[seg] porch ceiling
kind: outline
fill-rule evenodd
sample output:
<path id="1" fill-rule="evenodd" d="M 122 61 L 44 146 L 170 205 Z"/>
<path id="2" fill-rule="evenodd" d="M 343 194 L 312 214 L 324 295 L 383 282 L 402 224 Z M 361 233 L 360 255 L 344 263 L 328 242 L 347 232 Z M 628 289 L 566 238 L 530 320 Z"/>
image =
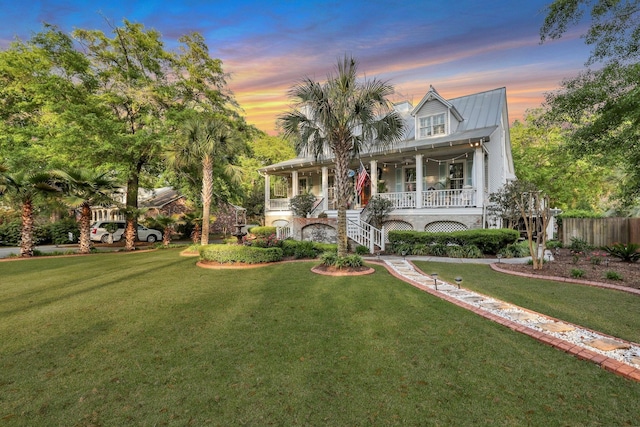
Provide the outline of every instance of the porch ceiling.
<path id="1" fill-rule="evenodd" d="M 488 141 L 496 126 L 485 128 L 442 137 L 419 140 L 406 141 L 391 149 L 373 152 L 362 153 L 360 157 L 364 163 L 376 158 L 379 163 L 395 164 L 394 165 L 415 163 L 415 154 L 423 154 L 425 158 L 444 161 L 449 160 L 472 150 L 471 143 L 476 143 L 481 140 Z M 312 158 L 295 158 L 259 169 L 259 172 L 274 175 L 287 175 L 296 170 L 305 173 L 320 173 L 322 166 L 333 167 L 333 158 L 316 161 Z M 357 168 L 358 160 L 353 160 L 352 164 Z"/>

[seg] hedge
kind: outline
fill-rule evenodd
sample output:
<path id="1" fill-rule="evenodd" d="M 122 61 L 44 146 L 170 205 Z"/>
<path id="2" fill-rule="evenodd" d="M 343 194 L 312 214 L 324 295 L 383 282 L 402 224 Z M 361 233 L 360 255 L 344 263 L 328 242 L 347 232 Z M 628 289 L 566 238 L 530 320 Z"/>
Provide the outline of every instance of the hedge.
<path id="1" fill-rule="evenodd" d="M 268 237 L 276 234 L 276 227 L 272 226 L 254 226 L 256 227 L 251 227 L 248 231 L 257 237 L 267 238 Z"/>
<path id="2" fill-rule="evenodd" d="M 468 246 L 474 246 L 484 254 L 496 254 L 503 248 L 517 241 L 519 237 L 518 231 L 511 229 L 477 229 L 452 232 L 431 232 L 409 231 L 390 231 L 388 235 L 390 243 L 390 251 L 396 253 L 403 251 L 409 253 L 413 253 L 415 247 L 419 247 L 424 248 L 434 246 L 440 247 L 449 245 Z"/>
<path id="3" fill-rule="evenodd" d="M 227 263 L 240 262 L 250 264 L 275 262 L 283 259 L 283 250 L 276 247 L 266 248 L 262 248 L 240 245 L 211 244 L 199 248 L 200 261 L 213 261 L 221 263 Z"/>

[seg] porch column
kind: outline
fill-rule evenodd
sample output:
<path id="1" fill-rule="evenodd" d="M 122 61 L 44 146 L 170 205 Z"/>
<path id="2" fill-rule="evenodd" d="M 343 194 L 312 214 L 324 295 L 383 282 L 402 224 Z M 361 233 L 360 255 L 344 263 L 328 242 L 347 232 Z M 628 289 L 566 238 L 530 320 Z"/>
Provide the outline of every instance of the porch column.
<path id="1" fill-rule="evenodd" d="M 291 198 L 292 198 L 298 195 L 299 190 L 299 186 L 298 171 L 292 171 L 291 175 L 292 177 L 292 191 Z"/>
<path id="2" fill-rule="evenodd" d="M 371 190 L 370 193 L 371 197 L 377 195 L 378 178 L 377 167 L 377 160 L 371 160 L 370 165 Z"/>
<path id="3" fill-rule="evenodd" d="M 485 194 L 484 193 L 484 179 L 485 181 L 484 172 L 485 171 L 484 160 L 485 159 L 484 152 L 482 146 L 475 148 L 473 166 L 474 175 L 473 180 L 474 187 L 476 191 L 475 203 L 476 207 L 483 207 L 484 205 Z"/>
<path id="4" fill-rule="evenodd" d="M 323 211 L 327 211 L 328 209 L 328 195 L 329 197 L 328 190 L 328 168 L 327 166 L 323 166 L 321 170 L 322 170 L 322 199 L 323 197 L 322 207 Z"/>
<path id="5" fill-rule="evenodd" d="M 265 186 L 264 188 L 265 192 L 265 212 L 269 210 L 270 210 L 270 175 L 266 174 L 265 175 L 264 177 L 265 181 Z"/>
<path id="6" fill-rule="evenodd" d="M 415 189 L 416 195 L 416 208 L 422 208 L 423 202 L 423 195 L 422 197 L 423 189 L 423 183 L 424 179 L 423 172 L 423 154 L 415 154 L 416 168 L 416 191 Z"/>

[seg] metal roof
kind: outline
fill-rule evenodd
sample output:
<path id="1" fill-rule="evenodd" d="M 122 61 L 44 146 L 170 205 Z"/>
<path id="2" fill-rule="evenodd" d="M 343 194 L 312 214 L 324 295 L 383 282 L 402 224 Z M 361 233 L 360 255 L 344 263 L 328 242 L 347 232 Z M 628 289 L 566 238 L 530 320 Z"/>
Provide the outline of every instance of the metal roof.
<path id="1" fill-rule="evenodd" d="M 415 139 L 415 114 L 421 105 L 432 99 L 440 101 L 441 96 L 431 87 L 430 91 L 422 100 L 416 108 L 406 108 L 406 102 L 401 103 L 404 107 L 398 111 L 405 122 L 405 136 L 402 142 L 396 144 L 391 148 L 384 150 L 373 149 L 361 152 L 361 157 L 432 147 L 452 146 L 488 138 L 501 125 L 501 116 L 506 103 L 506 88 L 500 88 L 447 100 L 445 105 L 453 107 L 463 119 L 459 124 L 455 132 L 444 136 L 421 139 Z M 259 171 L 265 172 L 289 169 L 300 167 L 333 163 L 333 157 L 317 160 L 312 157 L 299 157 L 260 168 Z"/>

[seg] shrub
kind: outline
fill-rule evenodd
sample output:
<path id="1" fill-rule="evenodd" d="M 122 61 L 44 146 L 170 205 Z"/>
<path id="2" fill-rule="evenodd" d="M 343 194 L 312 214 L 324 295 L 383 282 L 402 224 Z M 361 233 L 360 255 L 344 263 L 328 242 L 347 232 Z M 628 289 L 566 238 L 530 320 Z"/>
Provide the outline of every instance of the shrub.
<path id="1" fill-rule="evenodd" d="M 585 273 L 584 270 L 578 269 L 572 269 L 571 272 L 571 276 L 574 278 L 579 278 L 583 277 Z"/>
<path id="2" fill-rule="evenodd" d="M 80 232 L 79 230 L 79 226 L 76 220 L 72 218 L 68 218 L 55 222 L 49 226 L 52 244 L 63 244 L 70 243 L 69 237 L 69 233 L 73 233 L 74 242 L 78 241 Z"/>
<path id="3" fill-rule="evenodd" d="M 563 247 L 563 245 L 561 241 L 557 240 L 550 240 L 546 242 L 546 248 L 551 249 L 558 249 Z"/>
<path id="4" fill-rule="evenodd" d="M 586 240 L 576 237 L 572 237 L 571 240 L 569 247 L 570 251 L 574 253 L 578 253 L 583 252 L 583 253 L 592 249 L 592 247 Z"/>
<path id="5" fill-rule="evenodd" d="M 369 248 L 363 245 L 357 245 L 355 249 L 355 253 L 362 256 L 362 255 L 366 255 L 370 254 Z"/>
<path id="6" fill-rule="evenodd" d="M 432 252 L 429 246 L 425 244 L 418 243 L 413 246 L 411 250 L 411 254 L 414 255 L 428 255 Z"/>
<path id="7" fill-rule="evenodd" d="M 336 253 L 328 252 L 322 255 L 322 264 L 326 266 L 334 266 L 339 269 L 344 268 L 355 267 L 359 267 L 363 265 L 362 257 L 356 254 L 347 255 L 340 258 Z"/>
<path id="8" fill-rule="evenodd" d="M 601 248 L 610 255 L 616 258 L 620 259 L 625 262 L 637 262 L 640 258 L 640 245 L 633 243 L 625 244 L 617 243 L 610 246 L 606 246 Z"/>
<path id="9" fill-rule="evenodd" d="M 307 258 L 317 258 L 319 251 L 314 247 L 314 243 L 310 241 L 302 241 L 297 243 L 294 247 L 293 254 L 294 258 L 298 259 Z"/>
<path id="10" fill-rule="evenodd" d="M 623 277 L 620 274 L 615 271 L 607 271 L 604 275 L 605 278 L 611 280 L 623 281 Z"/>
<path id="11" fill-rule="evenodd" d="M 281 241 L 277 239 L 276 234 L 272 234 L 266 237 L 261 236 L 254 239 L 243 239 L 243 244 L 250 246 L 263 248 L 274 247 L 281 247 Z"/>
<path id="12" fill-rule="evenodd" d="M 426 232 L 394 230 L 389 232 L 390 251 L 399 254 L 400 248 L 405 249 L 404 245 L 409 245 L 410 248 L 417 244 L 434 245 L 438 244 L 443 245 L 448 245 L 452 244 L 461 246 L 474 245 L 484 254 L 496 254 L 501 249 L 510 244 L 514 243 L 518 240 L 519 234 L 516 230 L 506 229 L 478 229 L 453 232 Z M 411 254 L 411 248 L 406 252 Z"/>
<path id="13" fill-rule="evenodd" d="M 479 248 L 474 245 L 467 245 L 463 247 L 463 250 L 464 258 L 481 258 L 483 255 Z"/>
<path id="14" fill-rule="evenodd" d="M 303 193 L 291 198 L 290 203 L 290 207 L 294 214 L 299 217 L 306 217 L 313 209 L 316 202 L 316 198 L 313 194 L 309 193 Z"/>
<path id="15" fill-rule="evenodd" d="M 282 260 L 283 256 L 283 252 L 281 248 L 261 248 L 239 245 L 231 245 L 214 244 L 199 247 L 200 260 L 205 261 L 213 261 L 223 263 L 241 262 L 250 264 L 274 262 Z"/>
<path id="16" fill-rule="evenodd" d="M 519 258 L 531 255 L 530 253 L 527 242 L 519 242 L 508 245 L 500 250 L 498 253 L 502 255 L 503 257 L 508 258 Z"/>
<path id="17" fill-rule="evenodd" d="M 433 256 L 441 256 L 439 257 L 447 256 L 447 246 L 444 244 L 440 243 L 436 243 L 431 246 L 431 252 Z"/>
<path id="18" fill-rule="evenodd" d="M 379 195 L 374 195 L 376 196 L 371 197 L 367 205 L 367 209 L 371 215 L 370 224 L 379 229 L 388 216 L 390 212 L 394 209 L 394 204 L 391 200 L 384 198 Z"/>
<path id="19" fill-rule="evenodd" d="M 297 259 L 304 258 L 316 258 L 324 252 L 337 252 L 337 245 L 325 243 L 309 241 L 303 241 L 289 240 L 290 239 L 282 241 L 282 247 L 284 256 L 290 257 L 292 256 Z"/>
<path id="20" fill-rule="evenodd" d="M 447 246 L 446 249 L 446 254 L 448 257 L 455 258 L 464 258 L 464 251 L 462 246 L 457 245 L 453 245 L 451 246 Z"/>
<path id="21" fill-rule="evenodd" d="M 271 226 L 258 226 L 254 227 L 251 227 L 248 231 L 252 234 L 257 237 L 267 238 L 271 236 L 272 235 L 276 235 L 277 229 L 277 227 Z"/>

